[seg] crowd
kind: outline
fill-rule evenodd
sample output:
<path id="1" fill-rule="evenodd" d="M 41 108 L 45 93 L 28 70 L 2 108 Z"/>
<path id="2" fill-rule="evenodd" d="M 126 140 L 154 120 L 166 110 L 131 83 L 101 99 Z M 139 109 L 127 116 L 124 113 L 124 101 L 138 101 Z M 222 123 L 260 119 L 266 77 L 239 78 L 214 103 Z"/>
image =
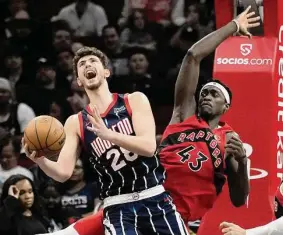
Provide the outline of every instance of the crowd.
<path id="1" fill-rule="evenodd" d="M 81 110 L 89 102 L 86 94 L 78 85 L 74 76 L 72 60 L 75 52 L 84 45 L 97 47 L 107 54 L 110 61 L 109 66 L 111 73 L 109 80 L 110 91 L 117 93 L 129 93 L 139 90 L 148 96 L 152 106 L 157 126 L 157 133 L 161 134 L 168 122 L 171 114 L 175 81 L 184 54 L 193 43 L 215 29 L 213 1 L 207 0 L 160 0 L 150 1 L 120 0 L 97 0 L 93 1 L 83 0 L 72 1 L 68 0 L 53 1 L 13 0 L 1 0 L 0 5 L 0 59 L 0 139 L 0 188 L 1 195 L 0 204 L 5 216 L 1 218 L 0 231 L 13 227 L 14 231 L 32 226 L 40 233 L 59 230 L 79 219 L 97 211 L 101 205 L 91 171 L 83 159 L 79 159 L 72 176 L 66 183 L 60 184 L 50 179 L 22 153 L 20 141 L 25 127 L 32 118 L 39 115 L 51 115 L 64 123 L 68 116 Z M 202 62 L 199 85 L 211 79 L 212 72 L 213 54 Z M 32 221 L 18 215 L 15 227 L 11 220 L 15 213 L 31 213 Z M 27 212 L 17 204 L 20 200 Z"/>

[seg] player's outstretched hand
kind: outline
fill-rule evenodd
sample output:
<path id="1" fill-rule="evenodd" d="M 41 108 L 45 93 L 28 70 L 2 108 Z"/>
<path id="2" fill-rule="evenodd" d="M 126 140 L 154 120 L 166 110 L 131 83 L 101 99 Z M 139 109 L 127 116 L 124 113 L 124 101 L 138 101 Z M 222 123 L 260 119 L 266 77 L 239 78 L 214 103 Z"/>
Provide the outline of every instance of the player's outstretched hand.
<path id="1" fill-rule="evenodd" d="M 33 161 L 36 162 L 36 160 L 37 152 L 35 151 L 30 152 L 32 151 L 30 151 L 28 146 L 25 142 L 24 138 L 23 137 L 21 141 L 22 145 L 22 146 L 27 157 Z"/>
<path id="2" fill-rule="evenodd" d="M 92 113 L 87 115 L 88 119 L 92 125 L 87 127 L 88 130 L 93 132 L 99 137 L 104 140 L 109 140 L 110 135 L 111 137 L 112 130 L 108 129 L 105 124 L 102 118 L 101 117 L 99 112 L 96 106 L 93 106 L 92 109 Z"/>
<path id="3" fill-rule="evenodd" d="M 235 21 L 238 23 L 239 29 L 239 34 L 246 36 L 248 36 L 250 39 L 252 35 L 249 33 L 248 29 L 256 27 L 260 25 L 260 16 L 254 17 L 255 13 L 256 12 L 251 12 L 249 13 L 250 8 L 251 10 L 251 6 L 249 6 L 246 10 L 236 17 Z"/>
<path id="4" fill-rule="evenodd" d="M 246 230 L 245 230 L 239 226 L 235 224 L 226 222 L 222 222 L 220 225 L 220 229 L 223 234 L 226 235 L 246 235 Z"/>

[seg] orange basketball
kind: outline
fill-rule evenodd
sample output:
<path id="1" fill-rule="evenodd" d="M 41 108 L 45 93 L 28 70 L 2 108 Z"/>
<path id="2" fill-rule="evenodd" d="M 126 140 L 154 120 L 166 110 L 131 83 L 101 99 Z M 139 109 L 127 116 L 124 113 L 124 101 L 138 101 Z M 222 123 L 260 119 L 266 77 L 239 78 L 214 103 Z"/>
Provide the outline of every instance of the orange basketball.
<path id="1" fill-rule="evenodd" d="M 44 115 L 36 117 L 30 121 L 25 129 L 24 134 L 24 139 L 28 146 L 30 151 L 34 151 L 34 150 L 38 152 L 37 157 L 42 156 L 42 155 L 46 157 L 51 158 L 58 155 L 63 146 L 65 142 L 65 134 L 63 126 L 60 121 L 53 117 Z"/>

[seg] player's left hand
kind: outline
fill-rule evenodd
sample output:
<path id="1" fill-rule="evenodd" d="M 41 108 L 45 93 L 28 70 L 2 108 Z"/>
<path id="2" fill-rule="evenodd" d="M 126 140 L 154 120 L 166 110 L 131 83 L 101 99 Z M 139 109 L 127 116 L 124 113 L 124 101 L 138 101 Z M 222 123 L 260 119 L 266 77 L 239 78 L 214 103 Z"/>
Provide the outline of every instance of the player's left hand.
<path id="1" fill-rule="evenodd" d="M 231 155 L 236 159 L 234 160 L 241 161 L 246 161 L 247 157 L 246 156 L 246 152 L 242 142 L 237 136 L 233 135 L 232 136 L 227 142 L 225 146 L 225 152 L 227 156 Z"/>
<path id="2" fill-rule="evenodd" d="M 221 232 L 225 235 L 246 235 L 246 230 L 235 224 L 226 222 L 222 222 L 220 225 Z"/>
<path id="3" fill-rule="evenodd" d="M 93 126 L 87 126 L 87 128 L 88 130 L 93 132 L 99 137 L 104 140 L 108 140 L 110 137 L 113 131 L 107 128 L 103 120 L 100 115 L 98 110 L 96 106 L 93 106 L 92 113 L 87 115 L 88 119 L 92 125 Z"/>

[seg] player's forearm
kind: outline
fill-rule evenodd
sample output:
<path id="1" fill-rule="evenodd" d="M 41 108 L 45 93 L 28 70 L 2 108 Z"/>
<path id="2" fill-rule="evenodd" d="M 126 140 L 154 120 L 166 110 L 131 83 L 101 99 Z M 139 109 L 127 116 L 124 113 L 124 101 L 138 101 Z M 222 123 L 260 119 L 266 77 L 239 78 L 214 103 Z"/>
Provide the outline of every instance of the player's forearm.
<path id="1" fill-rule="evenodd" d="M 231 160 L 227 162 L 228 178 L 229 189 L 231 201 L 232 201 L 233 205 L 238 207 L 244 205 L 248 196 L 250 187 L 249 182 L 247 168 L 247 161 L 238 162 L 234 159 L 232 158 Z"/>
<path id="2" fill-rule="evenodd" d="M 280 218 L 274 221 L 270 222 L 270 223 L 260 227 L 258 227 L 251 229 L 247 229 L 246 231 L 246 235 L 277 235 L 282 233 L 283 231 L 283 217 Z"/>
<path id="3" fill-rule="evenodd" d="M 59 182 L 64 182 L 68 179 L 70 178 L 71 174 L 65 169 L 59 161 L 55 162 L 48 159 L 44 157 L 40 157 L 36 162 L 41 169 L 41 170 L 45 172 L 46 175 L 55 180 Z"/>
<path id="4" fill-rule="evenodd" d="M 108 140 L 112 143 L 129 151 L 137 154 L 142 156 L 151 157 L 153 156 L 156 149 L 156 142 L 154 138 L 150 138 L 142 136 L 137 136 L 125 135 L 117 132 L 113 132 Z"/>
<path id="5" fill-rule="evenodd" d="M 235 22 L 232 21 L 223 27 L 211 33 L 193 45 L 189 50 L 189 51 L 194 57 L 195 58 L 200 61 L 201 60 L 205 57 L 211 53 L 226 39 L 230 36 L 232 36 L 237 30 L 237 26 Z"/>

